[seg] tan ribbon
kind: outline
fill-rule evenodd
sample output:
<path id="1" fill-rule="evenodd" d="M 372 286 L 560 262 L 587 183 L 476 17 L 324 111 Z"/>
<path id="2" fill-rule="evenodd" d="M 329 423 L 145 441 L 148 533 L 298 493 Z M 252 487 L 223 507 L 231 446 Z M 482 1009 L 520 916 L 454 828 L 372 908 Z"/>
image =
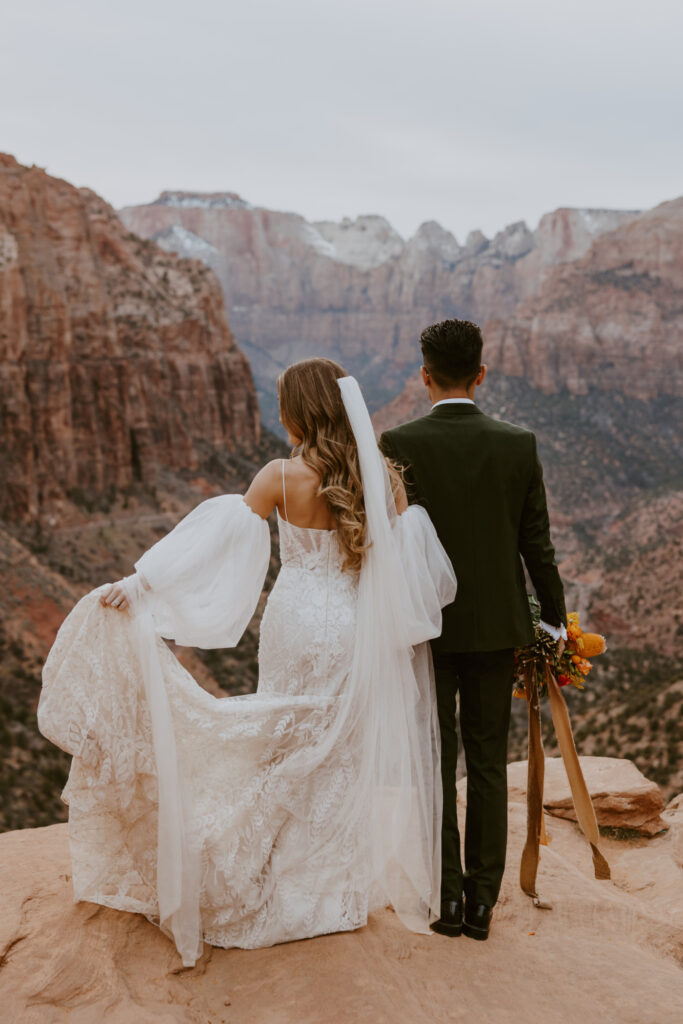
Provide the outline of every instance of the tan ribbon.
<path id="1" fill-rule="evenodd" d="M 536 667 L 532 665 L 526 673 L 525 688 L 528 707 L 528 730 L 527 835 L 520 866 L 520 886 L 532 899 L 535 905 L 543 909 L 551 909 L 551 904 L 541 898 L 536 891 L 536 881 L 539 859 L 539 846 L 546 843 L 543 812 L 543 795 L 545 762 L 541 731 L 540 700 Z M 578 822 L 592 850 L 595 879 L 607 879 L 611 878 L 609 865 L 599 848 L 599 833 L 595 813 L 581 768 L 573 737 L 566 701 L 550 668 L 545 665 L 545 677 L 553 723 L 569 783 Z"/>

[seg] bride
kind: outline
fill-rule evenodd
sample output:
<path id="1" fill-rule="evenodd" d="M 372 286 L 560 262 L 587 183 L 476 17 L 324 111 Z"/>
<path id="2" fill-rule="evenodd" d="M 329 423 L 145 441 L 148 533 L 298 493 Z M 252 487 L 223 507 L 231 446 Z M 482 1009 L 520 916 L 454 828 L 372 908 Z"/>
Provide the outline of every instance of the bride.
<path id="1" fill-rule="evenodd" d="M 280 415 L 296 453 L 290 460 L 275 460 L 260 470 L 245 495 L 223 495 L 203 502 L 137 561 L 134 575 L 86 594 L 64 621 L 45 665 L 37 720 L 43 734 L 74 757 L 63 798 L 68 803 L 74 898 L 146 915 L 173 939 L 186 967 L 201 955 L 203 941 L 222 947 L 251 948 L 364 926 L 371 910 L 390 904 L 408 927 L 423 933 L 439 914 L 441 793 L 438 734 L 428 640 L 441 632 L 441 609 L 456 596 L 453 569 L 423 508 L 408 505 L 400 478 L 381 456 L 358 384 L 330 359 L 312 359 L 288 367 L 279 380 Z M 235 646 L 256 608 L 271 555 L 267 517 L 277 509 L 282 567 L 265 607 L 260 633 L 258 690 L 247 696 L 216 698 L 199 687 L 161 638 L 203 648 Z"/>

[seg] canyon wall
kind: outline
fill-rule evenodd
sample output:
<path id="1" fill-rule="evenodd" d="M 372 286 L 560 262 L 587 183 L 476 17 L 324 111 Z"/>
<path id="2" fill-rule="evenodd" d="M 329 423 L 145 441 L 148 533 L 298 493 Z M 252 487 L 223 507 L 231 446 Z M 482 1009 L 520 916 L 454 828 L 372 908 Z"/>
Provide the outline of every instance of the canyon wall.
<path id="1" fill-rule="evenodd" d="M 0 155 L 0 434 L 4 442 L 0 451 L 0 518 L 32 520 L 41 515 L 59 516 L 70 497 L 115 492 L 138 480 L 153 481 L 161 467 L 191 469 L 205 450 L 235 450 L 258 444 L 261 417 L 249 365 L 228 328 L 219 282 L 201 261 L 183 259 L 129 233 L 111 207 L 89 189 L 78 189 L 36 167 L 23 167 L 9 155 Z"/>
<path id="2" fill-rule="evenodd" d="M 591 387 L 647 400 L 662 395 L 683 396 L 683 198 L 662 204 L 596 239 L 582 257 L 549 269 L 535 296 L 526 299 L 507 317 L 491 316 L 486 325 L 486 361 L 507 376 L 521 377 L 548 395 L 566 389 L 575 394 L 586 394 Z"/>
<path id="3" fill-rule="evenodd" d="M 419 360 L 417 340 L 422 327 L 450 315 L 482 320 L 512 314 L 521 301 L 536 293 L 549 267 L 584 255 L 595 237 L 635 218 L 634 212 L 560 209 L 544 217 L 534 232 L 522 222 L 514 223 L 490 240 L 473 231 L 462 245 L 435 221 L 426 222 L 406 241 L 380 216 L 311 223 L 299 215 L 256 208 L 232 193 L 165 192 L 153 203 L 121 209 L 120 216 L 128 228 L 170 250 L 202 259 L 219 275 L 230 321 L 240 345 L 249 356 L 262 399 L 265 423 L 276 427 L 275 379 L 284 367 L 295 360 L 323 354 L 337 360 L 359 377 L 374 408 L 393 398 Z"/>

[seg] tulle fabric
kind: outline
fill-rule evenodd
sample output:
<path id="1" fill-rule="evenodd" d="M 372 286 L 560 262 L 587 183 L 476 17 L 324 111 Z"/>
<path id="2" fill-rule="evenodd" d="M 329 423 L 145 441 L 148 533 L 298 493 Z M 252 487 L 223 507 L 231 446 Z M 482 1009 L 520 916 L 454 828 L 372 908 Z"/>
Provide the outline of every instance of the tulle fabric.
<path id="1" fill-rule="evenodd" d="M 158 634 L 181 645 L 208 649 L 232 647 L 237 644 L 254 612 L 261 593 L 270 557 L 270 536 L 267 522 L 247 506 L 240 495 L 222 495 L 205 501 L 192 511 L 166 536 L 159 541 L 135 563 L 137 575 L 148 584 L 150 591 L 145 596 L 145 606 L 151 613 Z M 142 590 L 136 589 L 132 597 L 142 597 L 145 583 Z"/>
<path id="2" fill-rule="evenodd" d="M 185 965 L 192 966 L 201 955 L 202 937 L 200 914 L 200 853 L 190 834 L 188 788 L 178 765 L 172 717 L 155 640 L 158 635 L 182 645 L 210 649 L 236 646 L 255 610 L 264 582 L 270 555 L 270 536 L 267 523 L 247 506 L 240 495 L 222 495 L 203 502 L 135 563 L 136 576 L 128 578 L 127 593 L 135 615 L 134 635 L 150 714 L 158 783 L 157 889 L 160 927 L 172 937 Z"/>
<path id="3" fill-rule="evenodd" d="M 364 734 L 358 784 L 360 813 L 368 814 L 373 885 L 377 891 L 376 902 L 391 904 L 408 928 L 425 933 L 430 922 L 439 916 L 441 804 L 439 736 L 431 658 L 424 642 L 441 634 L 441 609 L 455 598 L 456 584 L 452 566 L 424 509 L 416 505 L 397 517 L 386 464 L 378 449 L 368 411 L 356 380 L 349 376 L 338 381 L 358 449 L 366 513 L 368 547 L 359 581 L 357 642 L 349 684 L 351 699 L 347 722 L 339 723 L 342 733 L 357 728 Z"/>
<path id="4" fill-rule="evenodd" d="M 452 568 L 424 509 L 413 507 L 397 517 L 385 469 L 357 383 L 348 377 L 339 383 L 359 449 L 370 545 L 359 577 L 343 573 L 334 531 L 309 531 L 280 522 L 283 567 L 268 601 L 262 625 L 257 694 L 217 700 L 199 688 L 159 637 L 202 648 L 235 645 L 258 602 L 269 558 L 268 526 L 235 494 L 205 501 L 136 563 L 137 575 L 127 584 L 133 609 L 123 614 L 101 608 L 98 590 L 82 599 L 64 623 L 45 666 L 39 713 L 40 731 L 75 756 L 65 797 L 70 803 L 70 830 L 76 897 L 148 914 L 172 937 L 186 966 L 197 962 L 203 938 L 217 945 L 249 947 L 361 926 L 372 908 L 391 903 L 408 927 L 424 932 L 439 910 L 441 790 L 434 684 L 427 641 L 441 632 L 441 608 L 456 595 Z"/>

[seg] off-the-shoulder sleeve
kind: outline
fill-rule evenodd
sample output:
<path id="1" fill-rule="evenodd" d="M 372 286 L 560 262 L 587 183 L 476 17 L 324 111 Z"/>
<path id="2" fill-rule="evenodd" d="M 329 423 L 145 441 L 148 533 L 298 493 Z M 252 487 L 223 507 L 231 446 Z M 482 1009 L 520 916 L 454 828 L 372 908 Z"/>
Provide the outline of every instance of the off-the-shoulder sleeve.
<path id="1" fill-rule="evenodd" d="M 138 591 L 152 615 L 157 633 L 181 645 L 205 648 L 230 647 L 237 644 L 255 610 L 264 582 L 270 556 L 270 534 L 267 522 L 252 510 L 239 495 L 224 495 L 207 500 L 192 511 L 168 534 L 141 556 L 134 566 L 144 589 Z"/>
<path id="2" fill-rule="evenodd" d="M 412 505 L 394 521 L 394 534 L 398 543 L 405 583 L 405 623 L 406 635 L 413 646 L 440 635 L 442 626 L 442 608 L 449 604 L 455 599 L 457 584 L 452 564 L 425 509 L 417 505 Z"/>

